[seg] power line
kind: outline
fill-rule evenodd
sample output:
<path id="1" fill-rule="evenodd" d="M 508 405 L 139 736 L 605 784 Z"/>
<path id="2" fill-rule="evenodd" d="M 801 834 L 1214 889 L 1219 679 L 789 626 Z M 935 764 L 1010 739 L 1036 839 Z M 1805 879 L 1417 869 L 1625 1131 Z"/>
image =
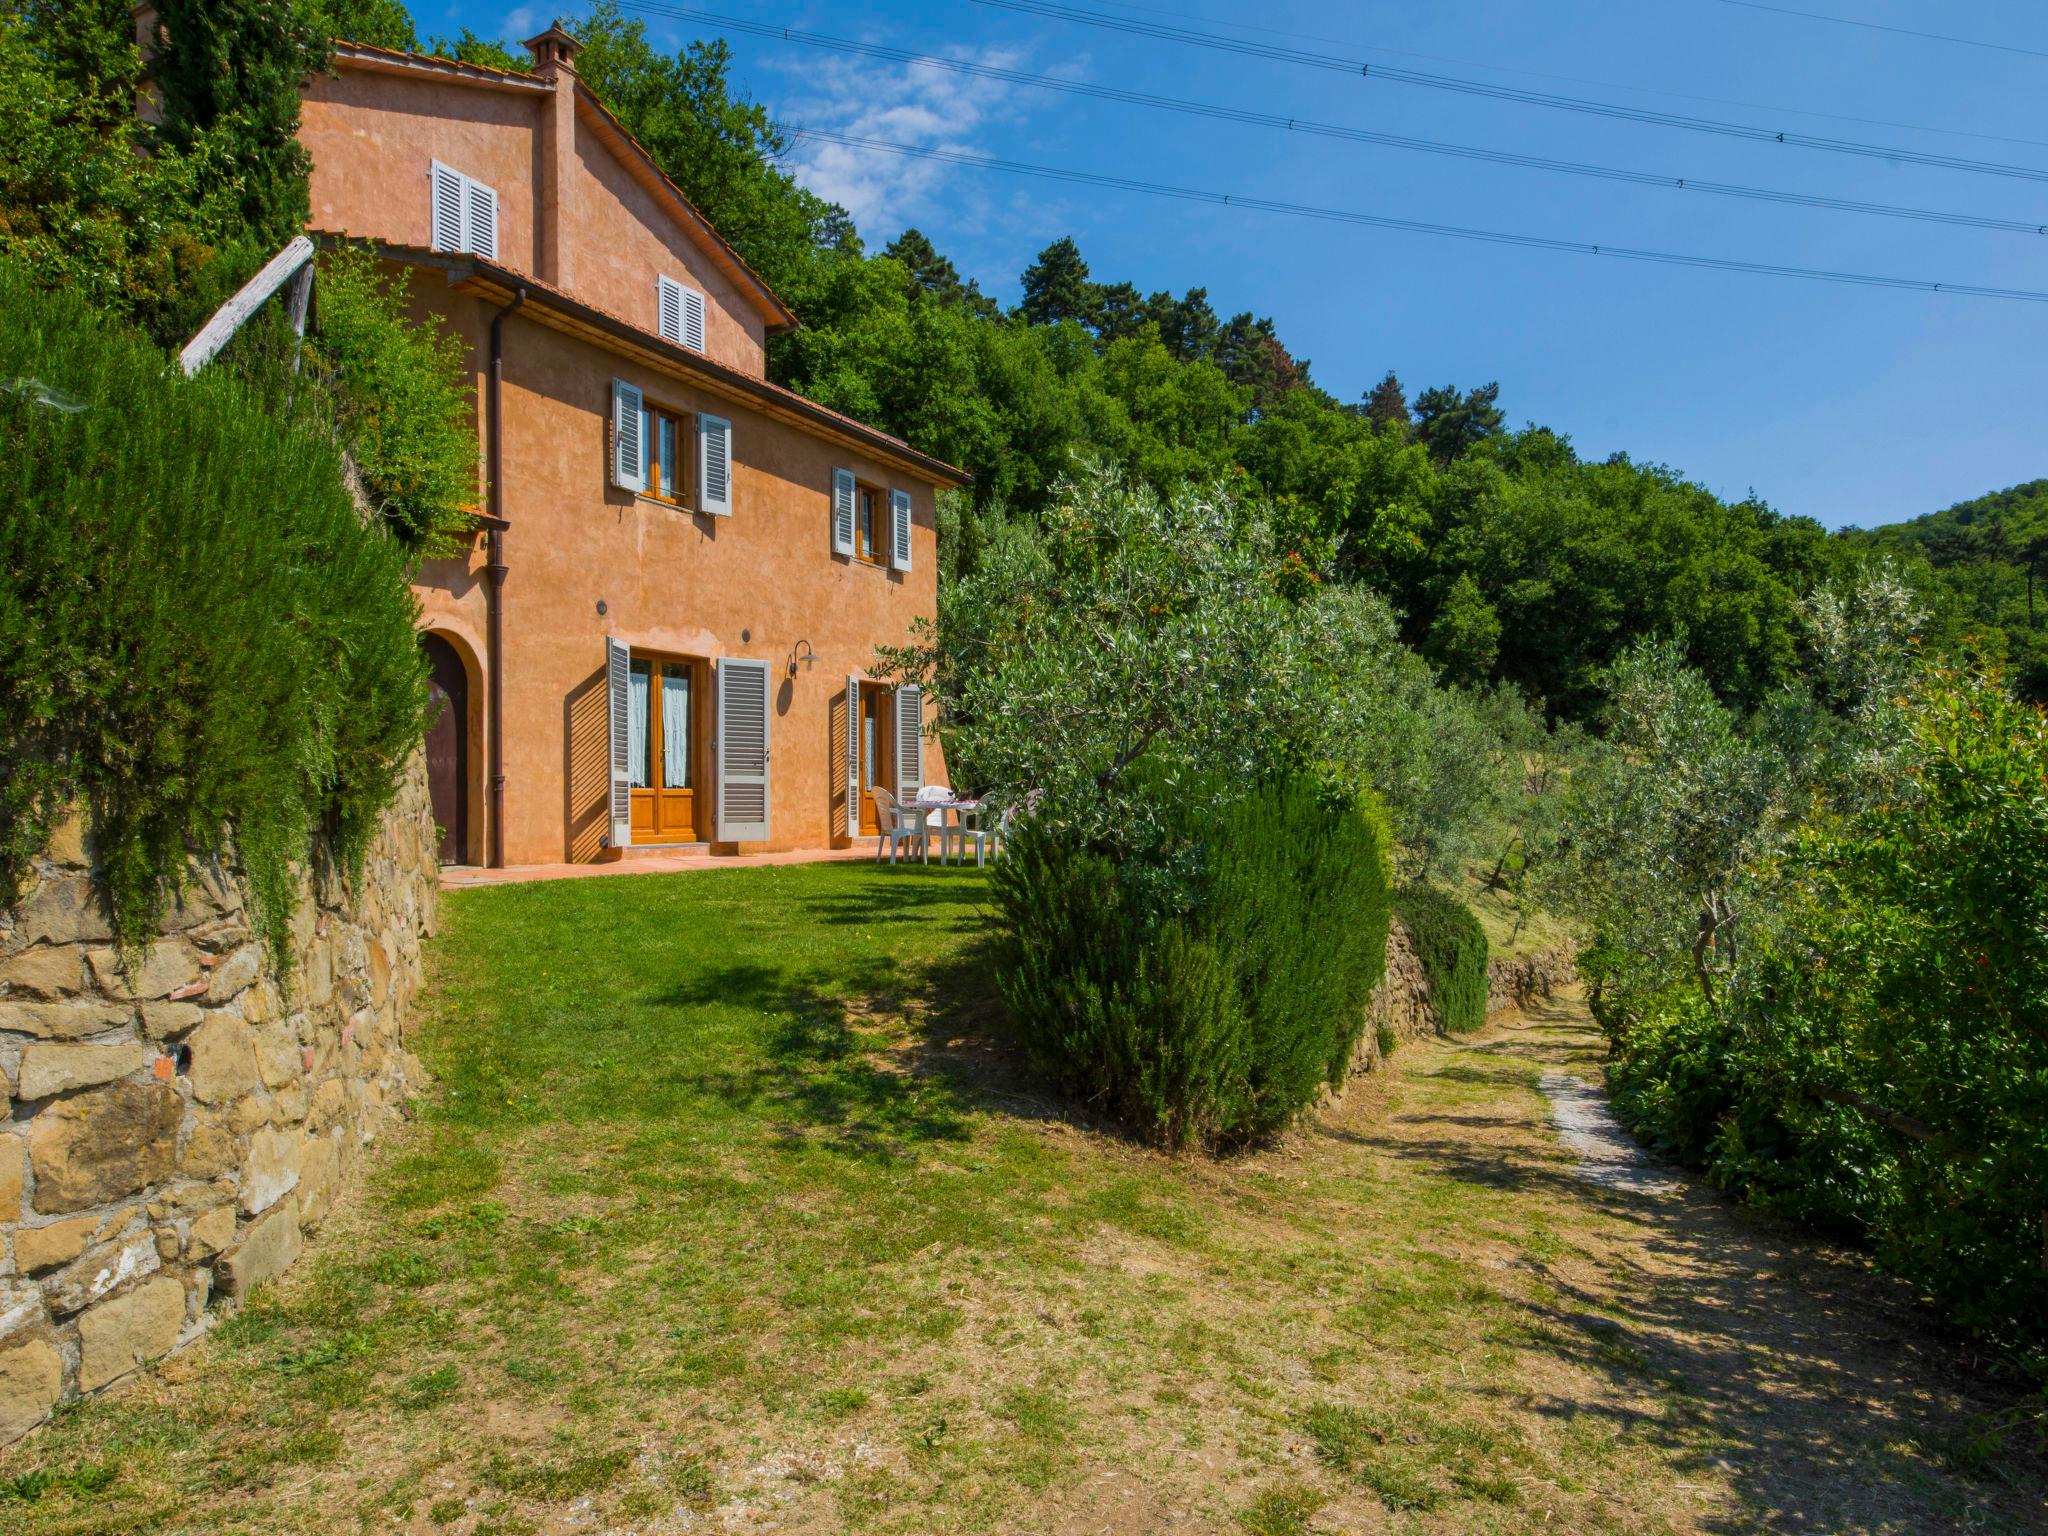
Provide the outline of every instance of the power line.
<path id="1" fill-rule="evenodd" d="M 1919 30 L 1854 18 L 1811 11 L 1767 3 L 1762 0 L 1718 0 L 1722 4 L 1809 20 L 1933 41 L 2047 59 L 2048 51 L 1993 41 Z"/>
<path id="2" fill-rule="evenodd" d="M 910 50 L 829 36 L 690 8 L 629 0 L 626 9 L 705 23 L 726 30 L 797 43 L 839 53 L 879 59 L 1078 96 L 1347 141 L 1660 188 L 1690 191 L 1804 207 L 2035 235 L 2048 234 L 2048 224 L 1979 215 L 1868 202 L 1639 171 L 1412 137 L 1223 105 L 1068 80 L 968 60 L 921 54 Z"/>
<path id="3" fill-rule="evenodd" d="M 1026 176 L 1108 188 L 1173 199 L 1489 243 L 1705 269 L 1794 278 L 1813 281 L 2019 301 L 2048 302 L 2048 292 L 1819 269 L 1771 263 L 1668 252 L 1428 222 L 1157 183 L 1096 172 L 1043 166 L 932 146 L 919 146 L 819 129 L 790 129 L 793 137 Z"/>
<path id="4" fill-rule="evenodd" d="M 1457 77 L 1426 73 L 1122 17 L 1036 0 L 973 0 L 979 5 L 1268 60 L 1475 96 L 1759 142 L 1775 143 L 1882 160 L 2048 183 L 2048 170 L 1779 130 L 1496 85 Z"/>
<path id="5" fill-rule="evenodd" d="M 1495 63 L 1486 60 L 1375 45 L 1376 53 L 1477 68 L 1485 71 L 1696 102 L 1919 133 L 2035 147 L 2048 147 L 2048 139 L 1935 126 L 1891 119 L 1774 104 L 1587 77 Z M 1136 0 L 1097 0 L 1114 10 L 1146 12 L 1185 21 L 1205 22 L 1238 31 L 1248 31 L 1344 47 L 1357 46 L 1355 39 L 1338 39 L 1325 35 L 1232 20 L 1209 14 L 1140 3 Z"/>

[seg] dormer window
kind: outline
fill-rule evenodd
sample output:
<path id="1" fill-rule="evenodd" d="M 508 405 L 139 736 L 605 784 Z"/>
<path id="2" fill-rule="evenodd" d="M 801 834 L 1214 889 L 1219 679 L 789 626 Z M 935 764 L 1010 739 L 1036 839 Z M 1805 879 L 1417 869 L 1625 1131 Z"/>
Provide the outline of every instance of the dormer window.
<path id="1" fill-rule="evenodd" d="M 438 251 L 468 253 L 495 260 L 497 255 L 498 200 L 495 190 L 435 160 L 431 165 L 432 213 L 432 248 Z"/>
<path id="2" fill-rule="evenodd" d="M 705 295 L 662 274 L 657 277 L 657 313 L 659 334 L 665 339 L 701 353 L 705 343 Z"/>

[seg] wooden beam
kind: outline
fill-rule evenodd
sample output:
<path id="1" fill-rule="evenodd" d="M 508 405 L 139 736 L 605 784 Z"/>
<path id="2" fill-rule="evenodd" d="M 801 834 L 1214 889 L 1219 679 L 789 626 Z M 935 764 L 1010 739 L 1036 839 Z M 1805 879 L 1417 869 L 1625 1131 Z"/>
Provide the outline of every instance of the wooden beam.
<path id="1" fill-rule="evenodd" d="M 247 284 L 222 305 L 180 353 L 179 364 L 186 376 L 193 376 L 219 353 L 248 319 L 274 293 L 309 264 L 316 249 L 308 236 L 296 236 L 254 276 Z M 295 296 L 294 328 L 302 331 L 304 314 L 303 288 Z"/>

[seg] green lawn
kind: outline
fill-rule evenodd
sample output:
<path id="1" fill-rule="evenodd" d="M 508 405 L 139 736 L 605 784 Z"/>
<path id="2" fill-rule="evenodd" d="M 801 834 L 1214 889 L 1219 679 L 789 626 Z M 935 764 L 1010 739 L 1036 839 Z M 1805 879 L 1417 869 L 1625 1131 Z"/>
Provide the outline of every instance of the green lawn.
<path id="1" fill-rule="evenodd" d="M 1587 1035 L 1569 1018 L 1552 1043 L 1482 1039 L 1403 1048 L 1392 1083 L 1360 1084 L 1311 1131 L 1231 1163 L 1169 1159 L 1129 1144 L 1054 1096 L 1004 1052 L 983 949 L 985 884 L 975 872 L 833 864 L 507 886 L 451 896 L 415 1041 L 437 1084 L 286 1285 L 125 1392 L 77 1408 L 0 1459 L 0 1528 L 34 1531 L 687 1531 L 945 1531 L 1730 1530 L 1809 1474 L 1996 1531 L 2010 1499 L 1942 1462 L 1950 1410 L 1928 1430 L 1836 1410 L 1779 1423 L 1767 1373 L 1694 1337 L 1750 1302 L 1671 1272 L 1679 1236 L 1749 1277 L 1791 1262 L 1746 1251 L 1744 1235 L 1659 1233 L 1628 1203 L 1575 1188 L 1545 1128 L 1533 1080 L 1546 1061 L 1586 1059 Z M 1751 1406 L 1731 1406 L 1728 1359 L 1755 1377 Z M 1934 1529 L 1854 1518 L 1814 1529 Z M 1788 1305 L 1775 1291 L 1758 1299 L 1763 1328 Z"/>

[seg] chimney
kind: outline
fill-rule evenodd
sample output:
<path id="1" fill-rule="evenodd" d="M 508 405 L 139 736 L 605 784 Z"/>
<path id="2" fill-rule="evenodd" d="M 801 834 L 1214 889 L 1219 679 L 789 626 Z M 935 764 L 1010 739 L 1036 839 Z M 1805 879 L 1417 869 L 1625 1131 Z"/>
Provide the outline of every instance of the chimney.
<path id="1" fill-rule="evenodd" d="M 543 104 L 539 138 L 539 174 L 535 191 L 536 265 L 539 278 L 561 289 L 573 288 L 571 227 L 575 218 L 574 191 L 577 184 L 575 111 L 577 84 L 575 60 L 583 45 L 557 22 L 524 44 L 532 56 L 535 76 L 554 87 Z"/>

